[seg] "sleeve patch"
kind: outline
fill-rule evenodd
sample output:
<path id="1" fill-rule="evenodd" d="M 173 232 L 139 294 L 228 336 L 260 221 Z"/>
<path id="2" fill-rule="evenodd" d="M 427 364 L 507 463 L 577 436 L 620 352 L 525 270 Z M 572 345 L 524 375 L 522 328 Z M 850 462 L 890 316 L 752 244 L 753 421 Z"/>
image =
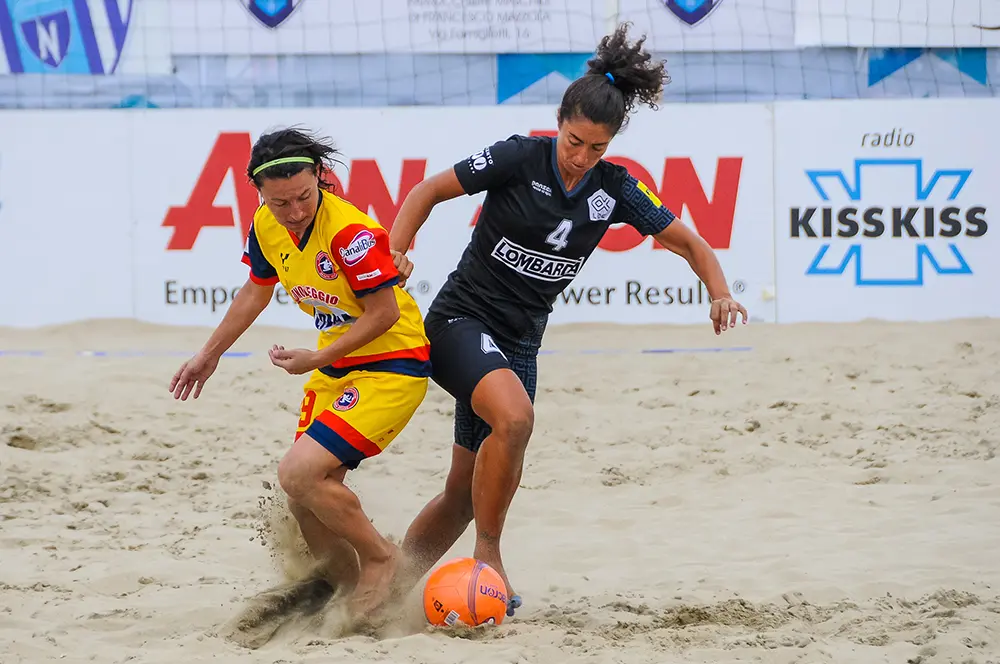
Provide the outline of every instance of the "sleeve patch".
<path id="1" fill-rule="evenodd" d="M 398 278 L 398 273 L 393 262 L 389 247 L 388 234 L 383 227 L 370 227 L 360 224 L 351 224 L 340 231 L 333 240 L 331 250 L 356 295 L 362 296 L 392 282 Z"/>
<path id="2" fill-rule="evenodd" d="M 642 181 L 637 179 L 636 184 L 637 188 L 642 192 L 649 198 L 651 202 L 658 207 L 662 207 L 662 202 Z"/>
<path id="3" fill-rule="evenodd" d="M 673 212 L 666 208 L 659 199 L 646 185 L 630 175 L 626 177 L 622 190 L 622 197 L 625 207 L 625 221 L 645 236 L 655 235 L 666 229 L 675 218 Z"/>
<path id="4" fill-rule="evenodd" d="M 470 195 L 503 185 L 513 176 L 525 157 L 526 149 L 520 136 L 515 135 L 505 140 L 497 142 L 455 164 L 453 169 L 466 194 Z"/>

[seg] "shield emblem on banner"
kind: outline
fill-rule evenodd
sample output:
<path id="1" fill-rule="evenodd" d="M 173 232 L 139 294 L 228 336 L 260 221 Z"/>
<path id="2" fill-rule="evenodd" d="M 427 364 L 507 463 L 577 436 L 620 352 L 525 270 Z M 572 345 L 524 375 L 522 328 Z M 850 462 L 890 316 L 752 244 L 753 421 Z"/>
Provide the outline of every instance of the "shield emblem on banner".
<path id="1" fill-rule="evenodd" d="M 101 75 L 114 73 L 121 61 L 132 14 L 133 0 L 104 0 L 100 2 L 80 0 L 0 0 L 0 5 L 6 3 L 8 12 L 0 10 L 0 35 L 17 36 L 13 43 L 4 44 L 11 73 L 45 73 Z"/>
<path id="2" fill-rule="evenodd" d="M 303 0 L 240 0 L 254 18 L 266 27 L 272 29 L 276 28 L 286 21 L 297 8 L 301 5 Z"/>
<path id="3" fill-rule="evenodd" d="M 67 54 L 69 50 L 71 22 L 68 13 L 64 10 L 37 16 L 20 23 L 21 32 L 26 44 L 31 51 L 39 60 L 53 69 L 58 68 Z"/>
<path id="4" fill-rule="evenodd" d="M 664 0 L 666 7 L 676 16 L 684 22 L 693 27 L 703 20 L 721 4 L 723 0 Z"/>

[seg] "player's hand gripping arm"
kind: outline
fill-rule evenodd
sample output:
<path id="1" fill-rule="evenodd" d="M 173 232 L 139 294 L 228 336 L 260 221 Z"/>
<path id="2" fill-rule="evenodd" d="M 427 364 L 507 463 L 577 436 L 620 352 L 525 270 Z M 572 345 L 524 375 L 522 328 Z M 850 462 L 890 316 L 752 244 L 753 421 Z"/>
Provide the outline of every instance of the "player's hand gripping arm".
<path id="1" fill-rule="evenodd" d="M 417 232 L 429 216 L 435 205 L 466 194 L 453 169 L 447 169 L 423 181 L 413 188 L 405 199 L 393 223 L 389 234 L 390 248 L 394 254 L 405 254 L 409 249 Z M 401 272 L 401 278 L 410 276 Z"/>
<path id="2" fill-rule="evenodd" d="M 332 364 L 376 339 L 390 330 L 399 319 L 400 313 L 393 288 L 387 286 L 358 299 L 365 310 L 345 333 L 330 345 L 318 351 L 303 349 L 286 350 L 283 346 L 274 345 L 269 353 L 273 364 L 284 369 L 290 374 L 301 374 Z"/>
<path id="3" fill-rule="evenodd" d="M 171 380 L 169 388 L 175 399 L 186 400 L 193 390 L 193 398 L 198 398 L 205 383 L 214 372 L 221 357 L 250 326 L 267 306 L 273 294 L 274 286 L 258 284 L 249 279 L 238 292 L 219 325 L 196 355 L 182 364 Z"/>
<path id="4" fill-rule="evenodd" d="M 712 300 L 710 315 L 716 335 L 730 328 L 735 328 L 738 316 L 742 315 L 743 323 L 747 323 L 747 310 L 732 297 L 722 268 L 711 246 L 699 235 L 677 220 L 676 220 L 654 236 L 655 240 L 663 247 L 684 258 L 706 287 Z"/>

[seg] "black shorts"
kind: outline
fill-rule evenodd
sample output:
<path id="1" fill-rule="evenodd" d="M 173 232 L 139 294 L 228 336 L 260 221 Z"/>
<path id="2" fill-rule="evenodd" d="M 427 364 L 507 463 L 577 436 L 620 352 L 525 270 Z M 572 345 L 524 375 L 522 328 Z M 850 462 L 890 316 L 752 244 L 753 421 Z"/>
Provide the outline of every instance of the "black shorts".
<path id="1" fill-rule="evenodd" d="M 425 330 L 429 339 L 434 381 L 456 399 L 454 429 L 454 443 L 475 453 L 492 430 L 476 413 L 470 404 L 473 391 L 481 379 L 493 370 L 504 368 L 512 370 L 522 383 L 532 403 L 534 403 L 537 381 L 537 358 L 548 317 L 537 319 L 531 329 L 514 344 L 498 344 L 488 327 L 478 319 L 467 317 L 449 319 L 430 312 L 425 318 Z"/>

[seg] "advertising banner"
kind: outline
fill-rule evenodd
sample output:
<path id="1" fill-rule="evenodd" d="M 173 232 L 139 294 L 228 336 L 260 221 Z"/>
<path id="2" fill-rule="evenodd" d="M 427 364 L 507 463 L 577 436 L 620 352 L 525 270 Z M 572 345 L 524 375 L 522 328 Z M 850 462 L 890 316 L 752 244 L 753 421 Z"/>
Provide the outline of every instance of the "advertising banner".
<path id="1" fill-rule="evenodd" d="M 172 0 L 142 0 L 142 9 L 150 18 L 144 40 L 168 40 L 172 55 L 324 54 L 393 53 L 558 53 L 593 50 L 615 17 L 606 0 L 350 0 L 342 3 L 311 0 L 202 0 L 183 2 Z"/>
<path id="2" fill-rule="evenodd" d="M 820 103 L 800 102 L 778 104 L 775 110 L 776 236 L 778 319 L 782 322 L 817 321 L 853 321 L 869 318 L 912 321 L 1000 315 L 1000 301 L 995 290 L 1000 282 L 999 242 L 993 225 L 1000 203 L 998 152 L 1000 133 L 986 130 L 1000 114 L 1000 102 L 991 99 L 975 103 L 940 100 L 853 101 Z"/>
<path id="3" fill-rule="evenodd" d="M 58 74 L 63 75 L 166 74 L 171 72 L 170 37 L 162 28 L 169 23 L 157 24 L 154 19 L 164 19 L 163 12 L 156 12 L 156 2 L 132 0 L 0 0 L 0 74 Z"/>
<path id="4" fill-rule="evenodd" d="M 1000 47 L 1000 3 L 990 0 L 964 0 L 953 2 L 900 0 L 795 0 L 795 44 L 799 47 L 842 46 L 861 47 L 939 47 Z"/>
<path id="5" fill-rule="evenodd" d="M 133 178 L 136 264 L 136 317 L 154 323 L 214 325 L 220 320 L 236 290 L 248 277 L 241 259 L 244 235 L 259 199 L 244 174 L 252 143 L 262 131 L 288 123 L 289 114 L 275 111 L 149 113 L 137 117 L 132 159 L 159 154 Z M 606 158 L 626 166 L 716 249 L 735 293 L 758 320 L 773 321 L 773 223 L 770 110 L 762 106 L 736 105 L 698 108 L 688 106 L 641 112 L 613 143 Z M 341 110 L 296 112 L 293 122 L 335 140 L 347 169 L 335 169 L 340 194 L 389 228 L 405 196 L 419 181 L 512 134 L 555 131 L 554 108 L 522 107 L 517 108 Z M 685 261 L 627 227 L 613 227 L 574 281 L 560 297 L 551 322 L 706 322 L 710 298 Z M 424 312 L 467 246 L 483 195 L 455 199 L 437 206 L 417 236 L 409 255 L 415 266 L 408 288 Z M 312 324 L 280 289 L 260 321 L 283 326 L 307 327 Z M 714 128 L 699 134 L 684 130 L 694 122 Z"/>
<path id="6" fill-rule="evenodd" d="M 96 318 L 131 318 L 134 313 L 132 294 L 133 258 L 129 147 L 130 131 L 122 117 L 108 112 L 52 111 L 0 112 L 0 264 L 5 283 L 0 296 L 0 326 L 30 327 Z"/>
<path id="7" fill-rule="evenodd" d="M 647 34 L 647 44 L 654 50 L 663 52 L 696 51 L 768 51 L 796 49 L 793 0 L 618 0 L 617 20 L 632 22 L 634 34 Z"/>

